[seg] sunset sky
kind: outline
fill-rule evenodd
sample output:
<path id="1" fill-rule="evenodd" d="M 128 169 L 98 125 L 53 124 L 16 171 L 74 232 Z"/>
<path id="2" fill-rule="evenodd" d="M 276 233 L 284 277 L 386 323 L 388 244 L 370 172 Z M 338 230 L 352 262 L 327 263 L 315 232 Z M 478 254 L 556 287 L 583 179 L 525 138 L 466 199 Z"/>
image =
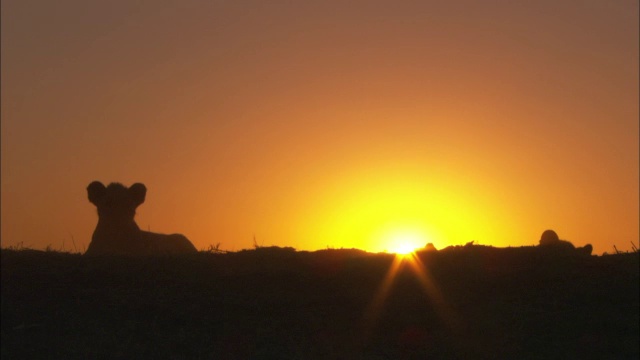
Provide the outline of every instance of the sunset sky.
<path id="1" fill-rule="evenodd" d="M 85 250 L 97 221 L 96 209 L 87 199 L 86 186 L 93 180 L 147 185 L 147 201 L 138 208 L 137 223 L 147 231 L 186 234 L 199 250 L 218 243 L 227 251 L 253 247 L 254 237 L 259 245 L 291 246 L 297 249 L 358 248 L 370 251 L 394 250 L 398 242 L 433 243 L 438 248 L 470 242 L 501 247 L 535 245 L 546 228 L 578 246 L 592 243 L 596 254 L 630 249 L 639 239 L 639 33 L 637 0 L 459 1 L 310 1 L 2 0 L 1 18 L 1 246 L 50 247 Z"/>

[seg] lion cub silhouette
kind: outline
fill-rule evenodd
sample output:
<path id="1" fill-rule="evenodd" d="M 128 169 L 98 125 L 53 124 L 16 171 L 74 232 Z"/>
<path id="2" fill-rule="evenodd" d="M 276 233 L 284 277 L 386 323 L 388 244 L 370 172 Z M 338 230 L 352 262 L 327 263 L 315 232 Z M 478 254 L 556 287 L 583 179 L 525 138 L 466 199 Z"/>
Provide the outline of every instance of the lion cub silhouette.
<path id="1" fill-rule="evenodd" d="M 557 252 L 561 252 L 570 253 L 574 252 L 577 254 L 590 256 L 592 252 L 593 248 L 591 244 L 588 244 L 583 247 L 576 248 L 571 242 L 565 240 L 561 240 L 555 231 L 549 229 L 543 232 L 539 241 L 539 245 L 541 248 Z"/>
<path id="2" fill-rule="evenodd" d="M 112 183 L 105 187 L 101 182 L 95 181 L 87 186 L 88 200 L 97 207 L 98 215 L 98 223 L 94 231 L 91 242 L 85 254 L 90 255 L 135 255 L 139 256 L 152 255 L 184 254 L 198 252 L 193 244 L 184 236 L 180 234 L 165 235 L 140 230 L 134 219 L 136 208 L 144 202 L 147 190 L 144 184 L 136 183 L 128 188 L 119 183 Z"/>

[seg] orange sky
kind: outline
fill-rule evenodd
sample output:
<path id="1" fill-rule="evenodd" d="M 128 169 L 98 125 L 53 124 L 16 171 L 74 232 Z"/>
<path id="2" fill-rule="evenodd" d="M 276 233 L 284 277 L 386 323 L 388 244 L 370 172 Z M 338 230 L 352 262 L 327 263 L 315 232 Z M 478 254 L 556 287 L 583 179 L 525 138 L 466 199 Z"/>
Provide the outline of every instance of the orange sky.
<path id="1" fill-rule="evenodd" d="M 98 218 L 94 208 L 88 201 L 85 188 L 92 180 L 146 183 L 148 200 L 137 210 L 139 227 L 165 233 L 184 232 L 200 250 L 218 242 L 227 251 L 253 247 L 254 234 L 259 245 L 295 246 L 299 250 L 351 247 L 372 251 L 393 250 L 395 239 L 403 235 L 441 247 L 469 242 L 498 246 L 534 245 L 547 227 L 577 245 L 593 244 L 595 253 L 629 250 L 639 237 L 638 1 L 383 1 L 191 1 L 159 2 L 155 1 L 2 0 L 1 246 L 64 247 L 86 249 Z"/>

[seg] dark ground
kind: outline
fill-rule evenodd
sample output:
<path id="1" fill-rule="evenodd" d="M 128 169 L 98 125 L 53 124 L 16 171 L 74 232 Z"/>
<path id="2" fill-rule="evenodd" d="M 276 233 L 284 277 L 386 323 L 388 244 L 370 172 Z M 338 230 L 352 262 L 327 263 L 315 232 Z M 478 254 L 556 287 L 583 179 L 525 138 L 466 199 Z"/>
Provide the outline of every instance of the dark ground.
<path id="1" fill-rule="evenodd" d="M 309 253 L 271 247 L 226 254 L 201 253 L 184 257 L 162 258 L 89 258 L 78 255 L 52 252 L 1 250 L 1 359 L 361 359 L 639 359 L 640 283 L 639 253 L 599 256 L 572 256 L 546 253 L 534 248 L 495 248 L 474 246 L 419 254 L 428 277 L 420 276 L 408 262 L 403 263 L 384 297 L 379 291 L 394 260 L 393 255 L 365 253 L 357 250 L 326 250 Z M 427 287 L 431 278 L 436 287 Z"/>

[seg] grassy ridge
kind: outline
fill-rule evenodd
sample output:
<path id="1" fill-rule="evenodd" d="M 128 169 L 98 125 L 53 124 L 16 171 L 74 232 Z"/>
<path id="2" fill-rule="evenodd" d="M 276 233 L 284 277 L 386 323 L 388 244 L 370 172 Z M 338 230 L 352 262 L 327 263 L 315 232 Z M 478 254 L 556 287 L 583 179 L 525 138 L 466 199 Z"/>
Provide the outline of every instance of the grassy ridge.
<path id="1" fill-rule="evenodd" d="M 500 249 L 475 246 L 417 255 L 435 287 L 427 290 L 413 266 L 406 262 L 400 265 L 386 292 L 379 291 L 395 259 L 392 255 L 367 253 L 357 250 L 328 250 L 313 252 L 296 252 L 291 249 L 267 248 L 224 254 L 201 253 L 182 257 L 131 258 L 121 257 L 88 258 L 78 255 L 52 252 L 1 250 L 1 279 L 2 299 L 1 358 L 156 358 L 161 359 L 262 358 L 356 358 L 377 359 L 422 358 L 639 358 L 639 258 L 638 253 L 588 257 L 546 254 L 531 248 Z"/>

